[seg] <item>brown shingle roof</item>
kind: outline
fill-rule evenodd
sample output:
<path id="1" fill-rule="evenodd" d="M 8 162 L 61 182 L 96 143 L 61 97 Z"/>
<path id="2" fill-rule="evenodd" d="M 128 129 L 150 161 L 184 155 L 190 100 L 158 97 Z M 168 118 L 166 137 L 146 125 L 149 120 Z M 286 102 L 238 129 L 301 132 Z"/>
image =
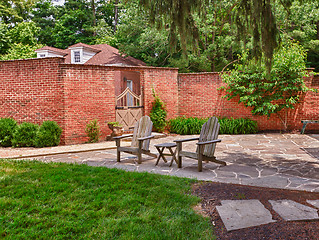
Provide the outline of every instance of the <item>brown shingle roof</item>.
<path id="1" fill-rule="evenodd" d="M 82 47 L 90 50 L 91 51 L 96 52 L 100 52 L 101 50 L 94 47 L 94 45 L 90 45 L 82 43 L 79 43 L 72 45 L 67 48 L 69 49 L 77 47 Z"/>
<path id="2" fill-rule="evenodd" d="M 50 50 L 64 55 L 66 64 L 67 63 L 71 63 L 71 50 L 70 48 L 78 47 L 82 47 L 94 52 L 96 52 L 96 54 L 84 64 L 95 65 L 113 65 L 136 66 L 146 66 L 146 64 L 142 61 L 129 56 L 125 56 L 119 53 L 119 50 L 107 44 L 92 45 L 88 45 L 83 43 L 78 43 L 71 46 L 64 50 L 52 47 L 48 47 L 48 46 L 38 49 L 39 50 Z"/>
<path id="3" fill-rule="evenodd" d="M 43 47 L 39 49 L 38 49 L 35 51 L 42 50 L 47 50 L 55 52 L 64 56 L 68 54 L 68 51 L 66 51 L 67 49 L 65 50 L 53 47 L 48 46 L 44 46 L 46 47 Z"/>
<path id="4" fill-rule="evenodd" d="M 140 66 L 146 66 L 146 64 L 142 61 L 129 56 L 124 56 L 119 53 L 119 50 L 109 45 L 105 44 L 101 44 L 97 45 L 93 45 L 95 49 L 96 48 L 102 50 L 84 64 L 88 64 L 109 65 L 121 65 Z"/>

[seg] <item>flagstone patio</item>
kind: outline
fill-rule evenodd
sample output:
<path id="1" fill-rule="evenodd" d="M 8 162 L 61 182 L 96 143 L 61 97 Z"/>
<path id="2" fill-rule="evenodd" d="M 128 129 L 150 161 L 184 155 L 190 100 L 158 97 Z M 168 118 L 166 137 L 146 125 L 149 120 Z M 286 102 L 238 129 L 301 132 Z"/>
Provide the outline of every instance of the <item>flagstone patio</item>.
<path id="1" fill-rule="evenodd" d="M 222 166 L 212 163 L 203 163 L 203 172 L 197 172 L 197 161 L 190 159 L 183 159 L 183 165 L 182 169 L 177 168 L 177 164 L 173 163 L 172 167 L 169 167 L 170 160 L 166 164 L 162 159 L 156 167 L 156 159 L 146 156 L 143 159 L 142 164 L 137 164 L 137 159 L 134 155 L 122 154 L 121 163 L 116 162 L 116 150 L 113 142 L 105 142 L 94 144 L 87 144 L 39 149 L 1 149 L 0 158 L 35 158 L 44 161 L 67 162 L 86 164 L 93 166 L 103 166 L 113 168 L 118 168 L 130 171 L 144 171 L 161 174 L 192 178 L 202 180 L 277 188 L 301 190 L 319 192 L 319 135 L 282 134 L 276 133 L 268 134 L 238 135 L 220 135 L 222 142 L 217 145 L 215 154 L 218 159 L 226 162 L 228 166 Z M 151 152 L 157 152 L 153 145 L 166 142 L 171 142 L 176 139 L 194 137 L 192 136 L 170 136 L 156 139 L 151 141 Z M 195 151 L 196 145 L 194 142 L 187 142 L 182 148 L 186 150 Z"/>

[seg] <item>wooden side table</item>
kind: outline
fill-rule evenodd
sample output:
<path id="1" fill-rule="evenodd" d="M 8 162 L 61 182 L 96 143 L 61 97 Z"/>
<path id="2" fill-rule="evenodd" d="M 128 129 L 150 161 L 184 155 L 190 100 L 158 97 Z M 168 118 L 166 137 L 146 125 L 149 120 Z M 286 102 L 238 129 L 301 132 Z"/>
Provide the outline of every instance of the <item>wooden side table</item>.
<path id="1" fill-rule="evenodd" d="M 162 143 L 160 144 L 154 145 L 158 151 L 159 153 L 159 157 L 158 155 L 157 161 L 155 165 L 157 165 L 160 159 L 163 158 L 164 162 L 166 163 L 167 161 L 165 157 L 166 156 L 172 156 L 172 158 L 171 162 L 169 166 L 171 167 L 174 160 L 175 160 L 176 163 L 178 163 L 176 156 L 176 143 Z M 164 153 L 165 148 L 167 148 L 168 149 L 170 153 Z M 171 149 L 175 147 L 175 150 Z"/>

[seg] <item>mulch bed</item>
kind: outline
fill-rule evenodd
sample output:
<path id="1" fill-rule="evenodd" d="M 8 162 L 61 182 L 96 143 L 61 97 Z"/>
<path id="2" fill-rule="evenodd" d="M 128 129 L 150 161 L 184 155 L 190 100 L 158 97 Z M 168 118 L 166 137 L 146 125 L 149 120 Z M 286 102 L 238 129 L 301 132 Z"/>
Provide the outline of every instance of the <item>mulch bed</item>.
<path id="1" fill-rule="evenodd" d="M 319 193 L 314 193 L 302 191 L 294 191 L 278 189 L 247 186 L 232 184 L 205 182 L 201 182 L 193 185 L 193 193 L 201 198 L 201 212 L 202 214 L 210 217 L 214 229 L 213 229 L 216 239 L 237 239 L 235 240 L 252 239 L 319 239 L 319 220 L 311 221 L 284 221 L 272 208 L 268 200 L 281 200 L 285 199 L 292 200 L 305 205 L 315 207 L 306 203 L 306 200 L 319 200 Z M 244 200 L 247 199 L 258 199 L 271 213 L 276 222 L 255 227 L 253 227 L 227 232 L 227 231 L 216 209 L 216 205 L 221 205 L 221 200 Z"/>

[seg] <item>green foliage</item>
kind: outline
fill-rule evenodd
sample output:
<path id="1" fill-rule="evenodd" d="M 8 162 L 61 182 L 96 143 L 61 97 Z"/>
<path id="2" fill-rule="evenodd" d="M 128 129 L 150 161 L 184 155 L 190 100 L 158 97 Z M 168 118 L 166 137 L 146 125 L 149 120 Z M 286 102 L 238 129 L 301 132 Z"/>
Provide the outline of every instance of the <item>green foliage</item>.
<path id="1" fill-rule="evenodd" d="M 8 147 L 12 146 L 12 144 L 13 134 L 17 126 L 17 122 L 14 119 L 10 118 L 1 118 L 0 121 L 0 146 L 4 147 Z"/>
<path id="2" fill-rule="evenodd" d="M 274 113 L 278 115 L 282 121 L 286 131 L 287 127 L 287 113 L 288 109 L 293 109 L 295 105 L 300 101 L 301 94 L 309 90 L 304 84 L 303 77 L 306 76 L 306 67 L 305 62 L 306 54 L 302 47 L 296 43 L 288 43 L 282 46 L 275 54 L 271 72 L 269 77 L 266 71 L 265 63 L 256 64 L 255 62 L 248 59 L 247 54 L 244 53 L 241 59 L 241 63 L 236 64 L 234 69 L 229 73 L 224 73 L 222 76 L 228 87 L 226 90 L 226 98 L 229 100 L 235 97 L 239 97 L 239 103 L 243 103 L 247 107 L 251 107 L 253 115 L 265 115 L 269 116 Z"/>
<path id="3" fill-rule="evenodd" d="M 236 119 L 232 118 L 219 118 L 220 129 L 219 134 L 252 134 L 258 132 L 257 122 L 249 119 L 243 118 Z M 169 124 L 170 128 L 170 132 L 179 134 L 184 135 L 189 135 L 200 134 L 201 129 L 204 123 L 207 122 L 208 118 L 200 118 L 192 117 L 188 118 L 184 117 L 179 117 L 170 120 Z"/>
<path id="4" fill-rule="evenodd" d="M 8 25 L 1 23 L 0 24 L 0 54 L 5 54 L 8 50 L 10 47 L 11 40 L 8 33 Z"/>
<path id="5" fill-rule="evenodd" d="M 201 199 L 191 194 L 191 185 L 196 182 L 191 179 L 173 177 L 154 174 L 134 172 L 128 172 L 121 170 L 102 167 L 91 167 L 84 164 L 48 163 L 37 161 L 28 161 L 0 160 L 0 213 L 1 219 L 0 236 L 9 239 L 154 239 L 204 240 L 214 239 L 212 228 L 209 218 L 205 218 L 195 212 L 193 208 Z"/>
<path id="6" fill-rule="evenodd" d="M 35 146 L 35 143 L 37 132 L 39 128 L 39 126 L 35 124 L 27 122 L 24 122 L 16 127 L 13 135 L 12 144 L 15 147 L 31 147 Z"/>
<path id="7" fill-rule="evenodd" d="M 122 125 L 118 122 L 109 122 L 106 124 L 116 127 L 122 127 Z"/>
<path id="8" fill-rule="evenodd" d="M 236 119 L 232 118 L 219 118 L 220 128 L 219 134 L 252 134 L 257 133 L 258 129 L 258 126 L 256 121 L 246 118 L 240 118 Z"/>
<path id="9" fill-rule="evenodd" d="M 90 140 L 87 140 L 91 143 L 97 142 L 99 141 L 100 133 L 100 128 L 97 119 L 95 119 L 91 121 L 87 124 L 85 131 Z"/>
<path id="10" fill-rule="evenodd" d="M 8 35 L 9 33 L 10 38 L 13 43 L 20 43 L 24 45 L 28 45 L 33 46 L 37 44 L 37 40 L 36 37 L 37 36 L 40 29 L 34 22 L 22 22 L 15 25 L 15 27 L 10 29 Z"/>
<path id="11" fill-rule="evenodd" d="M 178 117 L 174 119 L 170 119 L 169 123 L 170 131 L 170 132 L 179 134 L 184 135 L 188 135 L 199 134 L 204 123 L 207 122 L 208 118 L 200 118 L 192 117 L 188 118 L 184 117 Z"/>
<path id="12" fill-rule="evenodd" d="M 25 45 L 21 43 L 16 44 L 16 43 L 11 46 L 11 47 L 5 55 L 0 55 L 0 60 L 7 60 L 20 59 L 35 58 L 37 54 L 36 54 L 35 50 L 40 48 L 44 45 L 36 45 L 32 46 L 28 45 Z"/>
<path id="13" fill-rule="evenodd" d="M 153 94 L 154 100 L 152 103 L 152 108 L 150 112 L 150 116 L 151 120 L 153 123 L 153 127 L 156 131 L 161 132 L 163 132 L 167 124 L 166 122 L 166 118 L 167 114 L 164 103 L 161 100 L 156 94 L 153 88 Z"/>
<path id="14" fill-rule="evenodd" d="M 37 147 L 48 147 L 55 146 L 59 145 L 60 141 L 60 138 L 62 133 L 62 129 L 56 122 L 52 121 L 44 121 L 38 130 L 36 134 L 35 145 Z"/>
<path id="15" fill-rule="evenodd" d="M 275 6 L 276 10 L 276 16 L 278 27 L 282 33 L 282 37 L 297 40 L 308 52 L 307 65 L 310 67 L 315 67 L 317 72 L 319 69 L 319 60 L 318 62 L 319 54 L 319 24 L 318 26 L 319 18 L 319 1 L 304 1 L 296 0 L 293 1 L 289 10 L 284 6 L 276 2 Z"/>

